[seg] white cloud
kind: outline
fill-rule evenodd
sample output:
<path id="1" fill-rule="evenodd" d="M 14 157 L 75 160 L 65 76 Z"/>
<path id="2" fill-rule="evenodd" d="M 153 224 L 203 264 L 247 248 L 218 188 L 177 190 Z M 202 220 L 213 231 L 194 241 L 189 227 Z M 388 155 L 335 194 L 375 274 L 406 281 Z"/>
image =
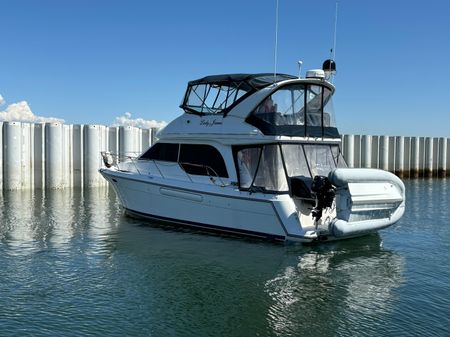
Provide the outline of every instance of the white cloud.
<path id="1" fill-rule="evenodd" d="M 5 102 L 5 101 L 2 95 L 0 93 L 0 106 L 4 104 Z"/>
<path id="2" fill-rule="evenodd" d="M 131 113 L 127 112 L 122 116 L 116 117 L 112 126 L 131 126 L 145 129 L 154 128 L 161 128 L 166 127 L 167 123 L 163 121 L 149 120 L 145 120 L 141 118 L 132 119 L 131 117 Z"/>
<path id="3" fill-rule="evenodd" d="M 34 114 L 26 101 L 22 101 L 20 102 L 11 104 L 7 106 L 6 110 L 0 112 L 0 121 L 6 121 L 29 122 L 36 123 L 55 122 L 64 123 L 64 120 L 62 119 L 51 117 L 43 117 L 34 115 Z M 0 96 L 0 102 L 3 100 L 4 103 L 4 98 Z"/>

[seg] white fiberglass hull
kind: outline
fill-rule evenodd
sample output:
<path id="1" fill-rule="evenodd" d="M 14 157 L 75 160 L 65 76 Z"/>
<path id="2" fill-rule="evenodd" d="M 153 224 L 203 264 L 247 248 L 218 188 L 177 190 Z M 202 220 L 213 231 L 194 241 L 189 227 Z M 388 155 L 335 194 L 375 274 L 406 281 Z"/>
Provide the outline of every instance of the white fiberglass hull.
<path id="1" fill-rule="evenodd" d="M 101 173 L 113 186 L 126 212 L 133 215 L 171 223 L 217 231 L 281 241 L 293 241 L 304 242 L 334 240 L 364 235 L 386 227 L 396 222 L 404 212 L 404 199 L 395 205 L 396 209 L 388 216 L 382 219 L 356 219 L 352 222 L 352 210 L 353 204 L 352 195 L 348 193 L 348 187 L 342 182 L 337 194 L 336 203 L 333 209 L 325 210 L 322 218 L 317 224 L 312 221 L 310 213 L 311 207 L 300 207 L 298 201 L 285 194 L 280 195 L 244 192 L 233 186 L 224 187 L 211 184 L 198 184 L 187 181 L 165 179 L 112 169 L 100 169 Z M 374 203 L 378 205 L 383 198 L 378 198 Z M 379 185 L 375 190 L 380 189 Z"/>
<path id="2" fill-rule="evenodd" d="M 230 188 L 222 188 L 223 193 L 218 193 L 219 187 L 213 186 L 207 190 L 193 190 L 189 183 L 179 182 L 175 186 L 160 182 L 156 179 L 142 179 L 143 176 L 106 169 L 101 171 L 104 177 L 110 181 L 120 199 L 121 203 L 128 213 L 140 216 L 184 225 L 240 234 L 283 241 L 289 239 L 299 241 L 311 241 L 303 239 L 302 232 L 298 227 L 295 231 L 288 232 L 277 210 L 277 200 L 272 200 L 273 196 L 257 198 Z"/>

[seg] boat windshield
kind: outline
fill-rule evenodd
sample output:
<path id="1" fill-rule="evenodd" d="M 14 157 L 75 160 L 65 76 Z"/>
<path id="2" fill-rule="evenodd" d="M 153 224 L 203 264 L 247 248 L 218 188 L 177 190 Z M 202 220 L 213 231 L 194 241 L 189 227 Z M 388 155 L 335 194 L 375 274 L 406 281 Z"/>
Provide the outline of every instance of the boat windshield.
<path id="1" fill-rule="evenodd" d="M 226 115 L 236 104 L 249 95 L 257 91 L 274 83 L 295 78 L 294 76 L 283 74 L 276 75 L 264 73 L 258 74 L 228 74 L 208 76 L 194 81 L 190 81 L 183 101 L 180 107 L 188 113 L 198 114 L 202 115 L 207 114 L 221 114 Z"/>
<path id="2" fill-rule="evenodd" d="M 294 84 L 280 88 L 262 102 L 256 108 L 248 118 L 247 122 L 259 128 L 264 134 L 271 135 L 303 136 L 322 137 L 330 137 L 339 138 L 334 117 L 334 111 L 332 99 L 332 91 L 327 87 L 321 85 L 305 84 Z"/>
<path id="3" fill-rule="evenodd" d="M 242 146 L 235 148 L 235 157 L 238 170 L 240 188 L 245 190 L 278 193 L 288 192 L 288 178 L 296 176 L 300 176 L 311 178 L 317 175 L 327 176 L 329 172 L 338 167 L 347 167 L 343 158 L 338 145 L 320 144 L 269 144 L 267 145 L 242 147 Z"/>
<path id="4" fill-rule="evenodd" d="M 200 114 L 218 114 L 232 105 L 248 92 L 235 83 L 219 84 L 205 83 L 191 86 L 188 90 L 185 100 L 184 107 L 192 112 Z"/>

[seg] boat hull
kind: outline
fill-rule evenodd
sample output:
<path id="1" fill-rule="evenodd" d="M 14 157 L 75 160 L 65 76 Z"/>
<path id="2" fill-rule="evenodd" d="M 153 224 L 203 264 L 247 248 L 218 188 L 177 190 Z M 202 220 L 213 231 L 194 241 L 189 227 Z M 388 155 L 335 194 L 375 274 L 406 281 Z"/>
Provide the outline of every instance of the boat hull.
<path id="1" fill-rule="evenodd" d="M 279 210 L 278 200 L 274 200 L 274 195 L 258 198 L 251 197 L 248 192 L 243 193 L 237 190 L 227 189 L 227 193 L 220 193 L 213 188 L 209 191 L 201 191 L 190 189 L 188 184 L 172 185 L 164 184 L 153 179 L 144 179 L 140 176 L 104 169 L 100 171 L 113 187 L 127 213 L 134 216 L 175 224 L 229 233 L 280 241 L 295 241 L 308 242 L 312 240 L 304 237 L 303 232 L 297 221 L 295 222 L 285 218 L 283 210 Z"/>
<path id="2" fill-rule="evenodd" d="M 335 218 L 325 215 L 319 224 L 313 222 L 308 214 L 303 214 L 296 201 L 287 194 L 279 195 L 245 192 L 230 186 L 223 187 L 212 184 L 200 186 L 196 183 L 176 180 L 160 179 L 151 176 L 109 169 L 101 169 L 100 173 L 109 181 L 115 190 L 127 214 L 160 222 L 197 228 L 220 232 L 279 241 L 294 241 L 298 242 L 329 241 L 355 237 L 373 233 L 394 223 L 400 218 L 404 210 L 404 203 L 395 211 L 397 216 L 370 221 L 352 221 L 356 200 L 365 200 L 354 192 L 354 186 L 349 189 L 346 181 L 334 181 L 342 186 L 338 191 L 334 210 L 328 210 L 329 214 L 338 214 Z M 381 189 L 384 185 L 374 185 L 376 190 Z M 348 210 L 342 205 L 349 205 Z M 339 175 L 343 180 L 347 177 Z"/>

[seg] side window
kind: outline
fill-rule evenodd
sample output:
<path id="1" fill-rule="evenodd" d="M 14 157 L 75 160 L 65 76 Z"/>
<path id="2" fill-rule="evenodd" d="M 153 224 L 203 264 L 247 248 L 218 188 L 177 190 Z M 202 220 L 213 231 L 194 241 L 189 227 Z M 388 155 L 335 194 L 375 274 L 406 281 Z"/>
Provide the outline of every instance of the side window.
<path id="1" fill-rule="evenodd" d="M 326 127 L 336 127 L 333 102 L 332 97 L 332 93 L 328 88 L 324 88 L 324 109 L 324 119 L 323 126 Z"/>
<path id="2" fill-rule="evenodd" d="M 322 126 L 322 86 L 312 85 L 308 87 L 307 94 L 307 126 Z"/>
<path id="3" fill-rule="evenodd" d="M 145 153 L 140 156 L 139 160 L 157 160 L 164 161 L 177 162 L 178 158 L 179 144 L 165 143 L 156 143 L 149 149 Z"/>
<path id="4" fill-rule="evenodd" d="M 261 148 L 257 147 L 251 148 L 250 146 L 249 148 L 245 148 L 237 152 L 237 163 L 239 176 L 240 186 L 242 188 L 250 188 L 252 182 L 255 175 L 259 160 L 260 156 Z"/>
<path id="5" fill-rule="evenodd" d="M 227 170 L 222 156 L 218 150 L 212 146 L 208 145 L 192 144 L 181 144 L 180 151 L 179 163 L 188 174 L 211 176 L 216 176 L 228 178 Z"/>
<path id="6" fill-rule="evenodd" d="M 301 144 L 283 144 L 282 147 L 283 155 L 285 162 L 287 173 L 289 177 L 297 176 L 301 176 L 310 177 L 310 173 L 304 153 L 303 148 Z"/>
<path id="7" fill-rule="evenodd" d="M 282 160 L 281 155 L 280 149 L 278 145 L 265 145 L 261 156 L 260 163 L 258 170 L 255 177 L 254 184 L 255 187 L 261 187 L 267 190 L 272 191 L 280 191 L 280 192 L 288 190 L 288 186 Z"/>
<path id="8" fill-rule="evenodd" d="M 332 151 L 330 146 L 324 145 L 304 145 L 305 154 L 308 161 L 311 172 L 312 177 L 317 175 L 328 176 L 329 172 L 336 168 L 336 164 L 333 155 Z"/>
<path id="9" fill-rule="evenodd" d="M 339 146 L 331 146 L 331 148 L 336 165 L 337 168 L 347 168 L 347 165 L 340 150 Z"/>

